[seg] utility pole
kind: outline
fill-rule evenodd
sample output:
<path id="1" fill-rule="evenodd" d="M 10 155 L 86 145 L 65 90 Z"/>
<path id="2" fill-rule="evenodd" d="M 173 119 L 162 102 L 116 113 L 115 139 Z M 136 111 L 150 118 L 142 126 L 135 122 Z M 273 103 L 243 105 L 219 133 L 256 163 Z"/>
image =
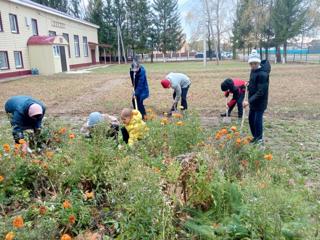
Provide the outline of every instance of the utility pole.
<path id="1" fill-rule="evenodd" d="M 117 25 L 117 33 L 118 47 L 118 64 L 121 64 L 121 57 L 120 42 L 120 38 L 119 25 Z"/>

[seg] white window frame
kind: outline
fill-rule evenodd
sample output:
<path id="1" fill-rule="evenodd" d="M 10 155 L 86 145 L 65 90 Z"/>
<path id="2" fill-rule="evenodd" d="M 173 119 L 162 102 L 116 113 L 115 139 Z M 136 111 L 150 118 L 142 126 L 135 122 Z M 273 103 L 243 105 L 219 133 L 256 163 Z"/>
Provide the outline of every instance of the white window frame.
<path id="1" fill-rule="evenodd" d="M 74 35 L 74 45 L 75 57 L 80 57 L 80 40 L 79 35 Z"/>
<path id="2" fill-rule="evenodd" d="M 88 38 L 85 36 L 83 36 L 83 45 L 84 57 L 88 57 L 89 56 L 88 43 Z"/>
<path id="3" fill-rule="evenodd" d="M 33 36 L 38 36 L 39 34 L 38 27 L 38 23 L 37 19 L 32 18 L 31 21 L 32 32 Z M 35 22 L 35 26 L 34 24 Z"/>
<path id="4" fill-rule="evenodd" d="M 60 49 L 59 45 L 53 45 L 53 49 L 54 57 L 60 57 Z"/>
<path id="5" fill-rule="evenodd" d="M 1 67 L 0 65 L 0 70 L 6 70 L 10 69 L 9 61 L 8 56 L 8 52 L 6 51 L 0 51 L 0 57 L 2 53 L 3 54 L 4 54 L 5 57 L 4 62 L 6 63 L 6 67 Z"/>
<path id="6" fill-rule="evenodd" d="M 11 33 L 13 33 L 18 34 L 19 32 L 18 22 L 17 15 L 9 13 L 11 14 L 9 14 L 9 18 Z"/>
<path id="7" fill-rule="evenodd" d="M 23 68 L 23 64 L 22 53 L 21 51 L 14 51 L 14 60 L 16 69 L 21 69 Z M 15 57 L 17 57 L 18 56 L 18 58 L 20 63 L 21 64 L 17 65 L 17 58 Z M 15 54 L 19 54 L 17 55 Z"/>

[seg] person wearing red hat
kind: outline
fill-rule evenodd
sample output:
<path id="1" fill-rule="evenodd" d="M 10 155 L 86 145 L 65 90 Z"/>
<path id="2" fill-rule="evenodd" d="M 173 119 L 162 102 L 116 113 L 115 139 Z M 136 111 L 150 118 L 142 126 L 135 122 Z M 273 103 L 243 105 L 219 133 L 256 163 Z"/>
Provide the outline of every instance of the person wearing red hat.
<path id="1" fill-rule="evenodd" d="M 187 110 L 188 109 L 187 96 L 189 88 L 191 84 L 191 80 L 190 79 L 187 75 L 180 73 L 171 73 L 166 76 L 166 78 L 161 81 L 161 85 L 165 88 L 167 89 L 171 88 L 174 90 L 173 97 L 174 101 L 171 110 L 171 112 L 176 110 L 177 108 L 178 103 L 181 97 L 181 105 L 183 110 Z"/>
<path id="2" fill-rule="evenodd" d="M 24 139 L 23 131 L 29 129 L 34 130 L 35 134 L 39 136 L 41 129 L 42 120 L 44 116 L 46 108 L 44 104 L 40 101 L 28 96 L 12 96 L 5 104 L 5 110 L 9 117 L 11 124 L 13 128 L 12 134 L 15 141 L 17 144 L 22 139 Z M 27 151 L 27 146 L 28 145 L 24 144 L 23 151 Z"/>

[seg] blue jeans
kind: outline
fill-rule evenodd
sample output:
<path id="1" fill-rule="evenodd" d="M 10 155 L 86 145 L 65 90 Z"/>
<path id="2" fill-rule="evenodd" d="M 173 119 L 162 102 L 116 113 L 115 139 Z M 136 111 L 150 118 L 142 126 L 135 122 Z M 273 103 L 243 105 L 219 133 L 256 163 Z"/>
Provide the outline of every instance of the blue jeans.
<path id="1" fill-rule="evenodd" d="M 255 111 L 250 109 L 249 114 L 249 123 L 251 132 L 254 139 L 253 138 L 253 142 L 256 142 L 263 139 L 263 117 L 264 111 Z"/>
<path id="2" fill-rule="evenodd" d="M 143 103 L 144 99 L 140 98 L 142 97 L 136 96 L 137 104 L 138 105 L 137 108 L 140 113 L 141 113 L 142 117 L 143 120 L 146 114 L 146 111 Z M 135 107 L 135 102 L 133 97 L 132 101 L 134 109 Z"/>
<path id="3" fill-rule="evenodd" d="M 188 87 L 180 89 L 182 90 L 181 95 L 181 106 L 183 106 L 183 110 L 187 110 L 188 108 L 187 100 L 187 96 L 190 85 Z M 176 92 L 174 92 L 173 95 L 173 99 L 177 98 L 176 97 Z M 175 109 L 171 109 L 172 111 Z"/>

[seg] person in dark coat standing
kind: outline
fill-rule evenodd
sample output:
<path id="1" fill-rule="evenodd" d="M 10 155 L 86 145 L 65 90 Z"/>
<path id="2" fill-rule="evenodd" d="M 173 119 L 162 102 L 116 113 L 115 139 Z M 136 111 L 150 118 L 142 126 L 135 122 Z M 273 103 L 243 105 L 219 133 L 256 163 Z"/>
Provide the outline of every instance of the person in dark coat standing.
<path id="1" fill-rule="evenodd" d="M 131 82 L 132 80 L 132 85 L 134 89 L 132 103 L 133 103 L 133 107 L 136 108 L 134 98 L 135 96 L 137 103 L 137 108 L 141 114 L 143 119 L 145 119 L 146 113 L 146 112 L 143 101 L 149 97 L 149 90 L 148 83 L 145 70 L 144 67 L 139 64 L 138 61 L 134 60 L 131 66 L 130 72 Z"/>
<path id="2" fill-rule="evenodd" d="M 249 114 L 249 123 L 251 132 L 253 136 L 253 143 L 263 143 L 263 116 L 268 104 L 269 79 L 269 75 L 271 68 L 269 62 L 265 61 L 261 62 L 260 57 L 257 51 L 253 50 L 249 57 L 248 63 L 250 64 L 251 68 L 250 79 L 248 87 L 248 103 L 246 100 L 244 103 L 244 107 L 247 107 L 249 104 L 250 109 Z"/>
<path id="3" fill-rule="evenodd" d="M 14 96 L 6 101 L 5 106 L 5 110 L 9 117 L 13 129 L 12 131 L 13 137 L 16 143 L 19 143 L 19 140 L 24 139 L 23 130 L 33 129 L 36 135 L 40 134 L 41 128 L 42 120 L 44 116 L 46 109 L 45 105 L 40 101 L 28 96 Z M 26 146 L 24 146 L 23 150 L 26 150 Z"/>
<path id="4" fill-rule="evenodd" d="M 239 79 L 225 79 L 221 84 L 221 90 L 225 92 L 225 96 L 227 99 L 231 93 L 233 96 L 231 100 L 227 103 L 228 111 L 228 116 L 230 116 L 232 111 L 236 104 L 238 108 L 238 118 L 242 118 L 243 112 L 243 103 L 245 95 L 245 91 L 247 82 L 243 80 Z M 226 117 L 226 113 L 220 115 L 223 117 Z"/>

